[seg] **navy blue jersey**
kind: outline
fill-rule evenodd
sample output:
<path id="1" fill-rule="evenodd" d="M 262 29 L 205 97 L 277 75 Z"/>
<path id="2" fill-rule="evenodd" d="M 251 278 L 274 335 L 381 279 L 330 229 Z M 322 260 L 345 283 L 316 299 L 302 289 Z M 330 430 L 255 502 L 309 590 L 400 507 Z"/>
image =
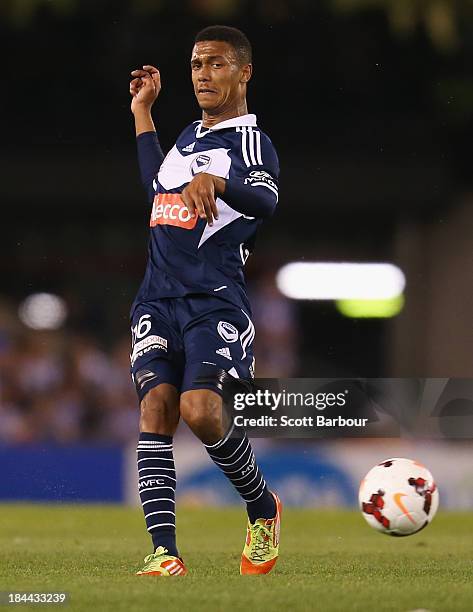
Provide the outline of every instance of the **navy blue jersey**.
<path id="1" fill-rule="evenodd" d="M 256 125 L 256 116 L 249 114 L 222 122 L 210 128 L 204 128 L 201 121 L 193 123 L 182 132 L 174 146 L 164 159 L 155 132 L 148 132 L 138 137 L 138 153 L 142 179 L 152 202 L 150 225 L 149 257 L 145 276 L 133 305 L 133 310 L 138 304 L 164 298 L 183 297 L 190 294 L 207 294 L 216 295 L 240 307 L 249 309 L 245 286 L 243 267 L 253 247 L 257 228 L 262 219 L 271 215 L 277 203 L 279 167 L 277 155 L 271 141 Z M 219 216 L 210 227 L 206 220 L 190 214 L 179 195 L 196 174 L 204 172 L 226 179 L 225 193 L 216 200 Z"/>

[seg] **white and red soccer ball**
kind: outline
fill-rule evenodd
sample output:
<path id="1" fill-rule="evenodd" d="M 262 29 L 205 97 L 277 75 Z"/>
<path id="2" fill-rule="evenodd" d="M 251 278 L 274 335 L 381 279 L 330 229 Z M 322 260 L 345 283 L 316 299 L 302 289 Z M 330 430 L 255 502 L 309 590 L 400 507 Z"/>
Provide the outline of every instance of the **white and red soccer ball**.
<path id="1" fill-rule="evenodd" d="M 361 482 L 359 493 L 359 503 L 362 514 L 370 526 L 383 533 L 394 536 L 406 536 L 419 532 L 431 522 L 437 512 L 439 501 L 439 493 L 432 475 L 426 467 L 416 461 L 404 458 L 392 458 L 384 461 L 372 468 Z"/>

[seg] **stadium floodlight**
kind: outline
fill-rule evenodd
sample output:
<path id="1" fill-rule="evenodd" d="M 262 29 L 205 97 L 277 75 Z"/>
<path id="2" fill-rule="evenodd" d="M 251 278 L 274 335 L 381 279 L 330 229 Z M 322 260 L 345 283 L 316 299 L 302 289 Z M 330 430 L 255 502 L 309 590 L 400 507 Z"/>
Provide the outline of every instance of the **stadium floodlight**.
<path id="1" fill-rule="evenodd" d="M 405 284 L 405 277 L 403 273 L 397 266 L 387 263 L 355 263 L 293 262 L 285 265 L 278 271 L 276 278 L 277 285 L 282 294 L 290 298 L 303 300 L 339 300 L 343 299 L 360 300 L 384 300 L 394 298 L 402 294 Z"/>
<path id="2" fill-rule="evenodd" d="M 35 330 L 52 330 L 59 329 L 65 321 L 67 314 L 67 309 L 64 300 L 60 297 L 56 295 L 48 293 L 36 293 L 27 297 L 19 306 L 18 314 L 21 321 L 28 327 Z"/>

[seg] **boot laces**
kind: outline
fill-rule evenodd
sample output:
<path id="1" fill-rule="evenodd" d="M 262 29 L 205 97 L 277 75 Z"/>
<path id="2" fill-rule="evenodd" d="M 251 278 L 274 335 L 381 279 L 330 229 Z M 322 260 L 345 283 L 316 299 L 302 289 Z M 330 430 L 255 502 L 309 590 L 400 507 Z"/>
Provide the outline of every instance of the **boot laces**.
<path id="1" fill-rule="evenodd" d="M 271 531 L 267 526 L 257 523 L 252 528 L 252 540 L 250 557 L 252 561 L 264 561 L 269 552 L 271 536 Z"/>
<path id="2" fill-rule="evenodd" d="M 159 546 L 154 553 L 150 554 L 151 555 L 146 556 L 144 560 L 145 566 L 144 570 L 146 570 L 148 565 L 149 564 L 157 560 L 160 556 L 164 556 L 168 551 L 167 549 L 161 546 Z"/>

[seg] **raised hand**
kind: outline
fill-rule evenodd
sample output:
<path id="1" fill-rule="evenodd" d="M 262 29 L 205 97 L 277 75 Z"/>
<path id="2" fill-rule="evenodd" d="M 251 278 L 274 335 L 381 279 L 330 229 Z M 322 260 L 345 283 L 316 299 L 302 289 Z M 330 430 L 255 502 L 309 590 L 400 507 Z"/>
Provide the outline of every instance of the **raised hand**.
<path id="1" fill-rule="evenodd" d="M 137 109 L 143 109 L 150 110 L 161 90 L 161 80 L 159 71 L 156 67 L 149 65 L 144 65 L 142 69 L 133 70 L 131 74 L 133 78 L 130 83 L 130 93 L 132 97 L 131 109 L 134 114 Z"/>

